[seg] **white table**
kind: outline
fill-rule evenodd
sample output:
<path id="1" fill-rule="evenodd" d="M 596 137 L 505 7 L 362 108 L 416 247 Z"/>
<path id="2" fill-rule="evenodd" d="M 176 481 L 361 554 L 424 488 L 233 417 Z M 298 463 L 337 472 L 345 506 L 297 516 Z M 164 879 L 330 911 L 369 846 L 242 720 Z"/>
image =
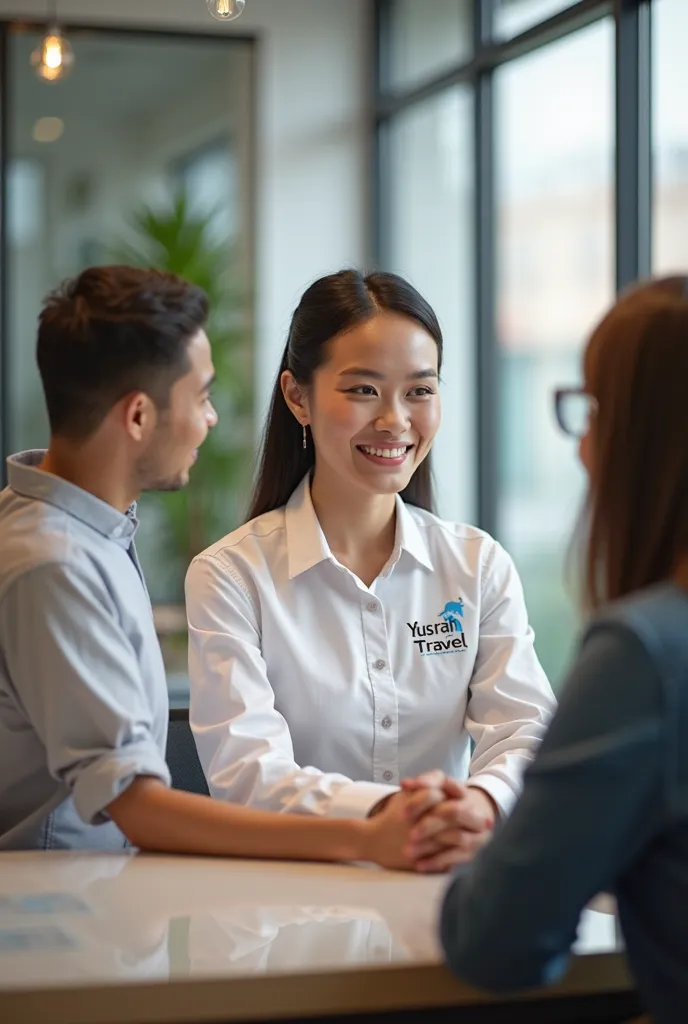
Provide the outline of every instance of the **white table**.
<path id="1" fill-rule="evenodd" d="M 360 867 L 154 856 L 50 853 L 0 854 L 0 1021 L 4 1024 L 103 1024 L 275 1020 L 313 1016 L 321 1019 L 350 1013 L 418 1009 L 424 1023 L 440 1007 L 463 1007 L 453 1018 L 459 1022 L 486 1005 L 485 998 L 453 978 L 442 964 L 436 933 L 437 908 L 446 880 Z M 631 986 L 608 905 L 585 913 L 578 952 L 567 980 L 556 989 L 559 997 L 630 992 Z"/>

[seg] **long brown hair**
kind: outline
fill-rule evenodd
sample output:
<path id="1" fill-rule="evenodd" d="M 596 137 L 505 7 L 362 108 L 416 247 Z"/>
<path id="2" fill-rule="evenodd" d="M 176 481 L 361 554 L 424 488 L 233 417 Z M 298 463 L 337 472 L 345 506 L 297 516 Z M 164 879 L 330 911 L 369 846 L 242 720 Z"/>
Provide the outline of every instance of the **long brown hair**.
<path id="1" fill-rule="evenodd" d="M 247 518 L 249 520 L 285 505 L 301 480 L 315 466 L 315 451 L 311 442 L 304 449 L 301 428 L 286 404 L 280 382 L 282 371 L 291 370 L 296 380 L 305 387 L 311 384 L 314 373 L 328 357 L 328 343 L 337 335 L 367 321 L 381 312 L 394 312 L 415 321 L 429 333 L 438 347 L 438 371 L 442 363 L 443 337 L 436 315 L 428 303 L 409 282 L 392 273 L 378 272 L 366 275 L 351 269 L 329 275 L 314 282 L 303 295 L 293 317 L 282 359 L 275 381 L 261 448 L 258 472 Z M 401 496 L 404 501 L 434 512 L 434 501 L 431 460 L 429 454 L 415 472 Z"/>
<path id="2" fill-rule="evenodd" d="M 584 585 L 586 599 L 591 608 L 671 577 L 688 552 L 688 278 L 676 276 L 646 282 L 625 293 L 595 329 L 584 356 L 586 389 L 595 397 L 598 406 L 590 437 L 592 460 L 587 523 L 588 530 Z"/>

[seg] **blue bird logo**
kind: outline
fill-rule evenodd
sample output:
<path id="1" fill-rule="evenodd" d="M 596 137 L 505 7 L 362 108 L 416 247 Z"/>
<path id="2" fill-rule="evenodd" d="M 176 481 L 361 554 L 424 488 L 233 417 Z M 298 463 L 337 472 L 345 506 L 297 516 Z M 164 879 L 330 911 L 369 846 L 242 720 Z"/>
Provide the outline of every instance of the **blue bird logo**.
<path id="1" fill-rule="evenodd" d="M 457 632 L 463 632 L 463 627 L 460 620 L 464 615 L 464 602 L 460 599 L 456 601 L 451 601 L 446 604 L 439 617 L 448 623 L 452 623 Z"/>

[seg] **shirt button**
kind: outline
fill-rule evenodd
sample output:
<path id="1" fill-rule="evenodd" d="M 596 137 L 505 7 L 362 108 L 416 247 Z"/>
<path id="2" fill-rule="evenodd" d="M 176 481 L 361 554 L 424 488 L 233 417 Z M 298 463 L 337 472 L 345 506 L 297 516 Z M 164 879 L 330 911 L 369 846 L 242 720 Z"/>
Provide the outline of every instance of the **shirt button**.
<path id="1" fill-rule="evenodd" d="M 121 536 L 123 531 L 121 526 L 118 526 L 113 529 L 112 534 L 113 537 L 117 538 Z"/>
<path id="2" fill-rule="evenodd" d="M 392 725 L 392 720 L 388 715 L 381 720 L 381 726 L 385 729 L 389 729 Z"/>
<path id="3" fill-rule="evenodd" d="M 372 601 L 368 603 L 367 607 L 368 611 L 372 612 L 376 612 L 378 610 L 378 606 L 377 602 L 373 601 Z"/>
<path id="4" fill-rule="evenodd" d="M 383 670 L 386 666 L 386 662 L 381 659 L 377 659 L 379 660 L 375 661 L 374 666 L 376 670 Z"/>
<path id="5" fill-rule="evenodd" d="M 387 770 L 383 773 L 383 777 L 386 782 L 391 782 L 394 776 L 392 771 L 388 770 Z"/>

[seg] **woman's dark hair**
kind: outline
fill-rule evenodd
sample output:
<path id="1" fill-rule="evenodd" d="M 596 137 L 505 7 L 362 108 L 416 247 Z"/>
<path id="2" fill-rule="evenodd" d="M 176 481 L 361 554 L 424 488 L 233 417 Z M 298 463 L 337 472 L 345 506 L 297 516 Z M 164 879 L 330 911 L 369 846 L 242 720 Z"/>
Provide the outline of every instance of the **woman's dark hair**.
<path id="1" fill-rule="evenodd" d="M 114 404 L 131 391 L 144 391 L 162 409 L 166 408 L 173 383 L 188 371 L 188 341 L 203 327 L 208 314 L 208 300 L 202 289 L 164 271 L 114 265 L 89 268 L 48 295 L 39 317 L 37 361 L 45 395 L 51 433 L 77 441 L 85 439 L 96 430 Z"/>
<path id="2" fill-rule="evenodd" d="M 585 387 L 596 398 L 598 406 L 591 437 L 593 462 L 587 512 L 587 556 L 585 562 L 584 588 L 587 604 L 592 608 L 671 577 L 688 550 L 688 278 L 670 277 L 641 284 L 623 296 L 594 331 L 585 354 Z"/>
<path id="3" fill-rule="evenodd" d="M 380 313 L 395 313 L 412 319 L 431 335 L 438 347 L 438 369 L 441 368 L 443 338 L 437 318 L 431 307 L 409 283 L 395 274 L 378 272 L 366 276 L 356 270 L 346 270 L 318 279 L 303 295 L 293 316 L 287 342 L 274 386 L 262 442 L 259 468 L 248 516 L 251 519 L 285 505 L 298 484 L 315 463 L 314 447 L 310 442 L 304 450 L 302 428 L 286 404 L 280 382 L 283 371 L 289 370 L 300 385 L 306 387 L 311 384 L 314 372 L 327 360 L 327 344 L 338 335 L 368 321 Z M 433 511 L 434 505 L 431 463 L 429 455 L 419 466 L 401 496 L 408 503 Z"/>

